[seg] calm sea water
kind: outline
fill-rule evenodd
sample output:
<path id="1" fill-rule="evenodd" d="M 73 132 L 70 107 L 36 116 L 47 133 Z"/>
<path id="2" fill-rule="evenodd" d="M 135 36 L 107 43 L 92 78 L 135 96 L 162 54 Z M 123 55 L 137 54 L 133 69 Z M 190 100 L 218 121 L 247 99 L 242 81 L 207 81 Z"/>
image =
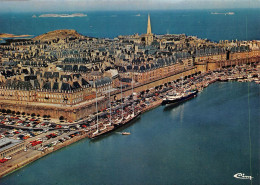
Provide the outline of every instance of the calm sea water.
<path id="1" fill-rule="evenodd" d="M 115 133 L 109 135 L 94 142 L 86 139 L 47 156 L 1 179 L 0 184 L 74 184 L 141 184 L 171 184 L 185 185 L 189 184 L 204 185 L 225 185 L 249 185 L 251 181 L 235 179 L 233 175 L 240 172 L 250 175 L 250 160 L 249 129 L 251 133 L 252 168 L 253 184 L 259 185 L 260 143 L 259 129 L 260 117 L 259 85 L 252 83 L 245 83 L 231 82 L 229 83 L 216 83 L 211 85 L 195 98 L 179 106 L 166 110 L 161 106 L 142 115 L 141 119 L 123 130 L 131 132 L 130 136 L 125 136 Z"/>
<path id="2" fill-rule="evenodd" d="M 119 35 L 125 35 L 137 33 L 141 34 L 146 32 L 147 18 L 149 12 L 151 16 L 152 32 L 158 34 L 167 34 L 165 33 L 176 34 L 184 33 L 187 35 L 195 35 L 201 38 L 207 38 L 216 41 L 228 39 L 229 40 L 235 39 L 242 40 L 249 40 L 260 39 L 260 9 L 236 9 L 232 10 L 183 10 L 161 11 L 118 11 L 96 12 L 81 12 L 87 14 L 87 17 L 63 18 L 31 18 L 34 14 L 38 16 L 43 13 L 0 13 L 0 33 L 27 34 L 34 35 L 36 36 L 57 29 L 74 29 L 84 35 L 96 37 L 104 37 L 113 38 Z M 211 12 L 228 12 L 231 11 L 235 13 L 234 15 L 212 15 Z M 74 12 L 62 12 L 65 13 L 76 13 Z M 52 14 L 56 12 L 48 12 Z"/>

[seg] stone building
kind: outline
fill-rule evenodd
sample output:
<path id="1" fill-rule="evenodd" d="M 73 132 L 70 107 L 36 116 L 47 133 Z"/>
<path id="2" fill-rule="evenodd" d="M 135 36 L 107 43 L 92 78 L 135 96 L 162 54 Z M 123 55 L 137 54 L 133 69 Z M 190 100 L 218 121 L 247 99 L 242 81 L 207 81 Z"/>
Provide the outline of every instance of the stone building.
<path id="1" fill-rule="evenodd" d="M 23 141 L 7 138 L 2 138 L 4 139 L 0 139 L 0 156 L 1 160 L 2 158 L 11 156 L 19 152 L 24 150 L 26 147 L 25 142 Z"/>

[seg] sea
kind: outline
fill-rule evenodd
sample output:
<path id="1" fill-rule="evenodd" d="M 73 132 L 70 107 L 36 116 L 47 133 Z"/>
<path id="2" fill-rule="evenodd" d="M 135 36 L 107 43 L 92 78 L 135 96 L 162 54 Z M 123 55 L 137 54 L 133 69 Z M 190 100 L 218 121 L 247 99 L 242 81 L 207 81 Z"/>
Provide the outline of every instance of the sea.
<path id="1" fill-rule="evenodd" d="M 224 82 L 218 82 L 209 86 L 195 98 L 175 107 L 167 108 L 160 106 L 141 115 L 140 119 L 125 127 L 106 136 L 96 140 L 85 139 L 71 145 L 42 158 L 0 179 L 0 185 L 29 184 L 45 185 L 56 184 L 122 185 L 144 184 L 155 185 L 164 184 L 175 185 L 247 185 L 251 184 L 260 185 L 259 171 L 260 167 L 260 137 L 259 130 L 260 116 L 259 85 L 254 83 Z M 236 9 L 232 10 L 184 10 L 162 11 L 141 11 L 77 12 L 72 13 L 86 13 L 88 17 L 60 18 L 39 18 L 38 16 L 44 13 L 0 13 L 0 33 L 39 35 L 57 29 L 75 29 L 81 34 L 93 37 L 113 38 L 119 35 L 127 35 L 137 33 L 141 34 L 146 32 L 147 14 L 151 15 L 152 32 L 158 34 L 178 34 L 182 33 L 209 39 L 213 41 L 226 40 L 247 40 L 260 39 L 260 18 L 259 9 Z M 232 176 L 238 173 L 243 173 L 247 176 L 253 176 L 253 181 L 237 179 Z M 234 12 L 234 15 L 212 14 L 210 12 Z M 121 131 L 127 131 L 132 134 L 127 136 L 120 135 Z M 38 18 L 32 18 L 34 14 Z"/>
<path id="2" fill-rule="evenodd" d="M 152 32 L 156 34 L 183 34 L 197 36 L 200 38 L 206 38 L 213 41 L 226 40 L 253 40 L 260 39 L 260 9 L 255 9 L 234 9 L 226 10 L 222 9 L 218 10 L 193 10 L 137 11 L 97 11 L 75 12 L 59 12 L 57 14 L 65 13 L 69 14 L 76 13 L 83 13 L 88 15 L 85 17 L 78 17 L 64 18 L 58 17 L 54 18 L 48 17 L 38 17 L 43 14 L 56 13 L 58 12 L 43 12 L 18 13 L 14 12 L 4 13 L 0 13 L 0 33 L 9 33 L 21 35 L 26 34 L 34 36 L 37 36 L 53 30 L 62 29 L 74 29 L 85 36 L 107 38 L 114 38 L 120 35 L 131 35 L 136 33 L 141 34 L 146 33 L 147 23 L 147 18 L 149 13 L 151 18 Z M 220 13 L 234 12 L 234 15 L 216 14 L 211 14 L 215 12 Z M 36 18 L 33 17 L 35 14 Z"/>
<path id="3" fill-rule="evenodd" d="M 167 108 L 160 106 L 141 115 L 140 119 L 123 128 L 96 140 L 85 139 L 71 145 L 42 158 L 0 179 L 0 185 L 31 184 L 44 185 L 54 184 L 69 185 L 73 184 L 86 185 L 134 185 L 166 185 L 249 185 L 252 181 L 239 179 L 232 177 L 238 173 L 243 173 L 247 176 L 253 176 L 252 185 L 260 185 L 259 167 L 260 163 L 260 137 L 259 133 L 260 127 L 260 99 L 259 85 L 254 83 L 225 82 L 218 82 L 211 85 L 192 99 L 178 106 Z M 121 131 L 128 131 L 132 135 L 120 135 Z"/>

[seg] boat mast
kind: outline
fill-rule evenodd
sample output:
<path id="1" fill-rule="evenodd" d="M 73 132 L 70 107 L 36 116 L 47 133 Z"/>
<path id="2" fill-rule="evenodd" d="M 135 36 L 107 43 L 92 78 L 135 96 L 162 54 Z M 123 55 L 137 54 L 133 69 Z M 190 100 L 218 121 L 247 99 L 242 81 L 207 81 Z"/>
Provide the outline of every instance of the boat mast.
<path id="1" fill-rule="evenodd" d="M 111 85 L 110 83 L 109 90 L 109 96 L 110 110 L 110 127 L 111 125 L 111 105 L 110 92 Z"/>
<path id="2" fill-rule="evenodd" d="M 96 89 L 96 105 L 97 119 L 97 132 L 98 130 L 98 111 L 97 98 L 97 87 Z"/>
<path id="3" fill-rule="evenodd" d="M 123 118 L 123 106 L 122 93 L 122 81 L 121 83 L 121 99 L 122 111 L 122 120 Z"/>
<path id="4" fill-rule="evenodd" d="M 132 102 L 133 100 L 132 105 L 132 110 L 133 108 L 132 112 L 133 110 L 133 116 L 134 114 L 134 99 L 133 95 L 134 97 L 133 90 L 133 82 L 134 84 L 133 79 L 133 70 L 132 73 L 132 82 L 131 80 L 132 84 L 131 82 L 132 88 Z M 133 69 L 133 68 L 132 67 L 132 69 Z"/>
<path id="5" fill-rule="evenodd" d="M 184 90 L 183 85 L 183 75 L 185 68 L 186 67 L 183 67 L 182 78 L 182 88 L 181 86 L 182 90 Z M 183 63 L 183 65 L 184 65 L 184 64 Z"/>

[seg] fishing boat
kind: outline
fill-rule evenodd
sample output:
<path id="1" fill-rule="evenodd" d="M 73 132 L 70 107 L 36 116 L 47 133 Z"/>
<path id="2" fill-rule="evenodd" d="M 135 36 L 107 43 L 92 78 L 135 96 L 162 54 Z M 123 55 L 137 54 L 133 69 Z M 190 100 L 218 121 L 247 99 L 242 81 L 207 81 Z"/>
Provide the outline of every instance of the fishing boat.
<path id="1" fill-rule="evenodd" d="M 123 132 L 120 134 L 125 135 L 130 135 L 132 133 L 128 132 Z"/>

